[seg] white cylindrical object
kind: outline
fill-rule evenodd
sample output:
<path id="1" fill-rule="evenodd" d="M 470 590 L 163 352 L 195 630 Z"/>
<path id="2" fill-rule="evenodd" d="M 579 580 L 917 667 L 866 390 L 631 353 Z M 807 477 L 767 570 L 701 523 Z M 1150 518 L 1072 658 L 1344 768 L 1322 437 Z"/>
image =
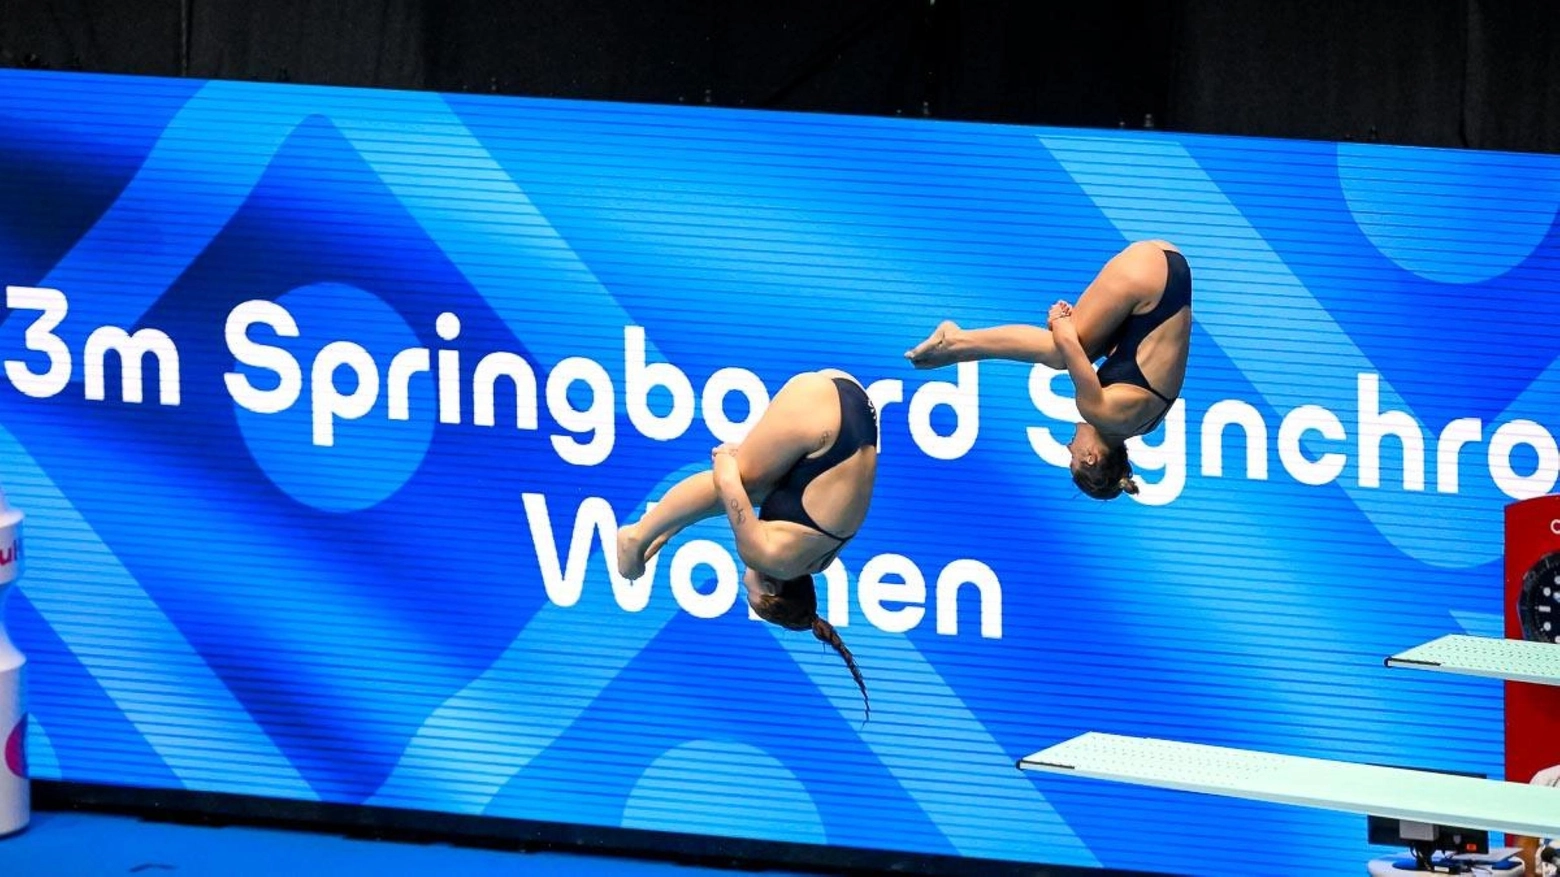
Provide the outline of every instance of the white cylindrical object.
<path id="1" fill-rule="evenodd" d="M 4 612 L 6 599 L 20 574 L 22 565 L 21 513 L 11 508 L 0 489 L 0 837 L 20 832 L 28 825 L 30 814 L 30 790 L 25 757 L 26 713 L 24 675 L 25 657 L 14 645 L 6 634 Z"/>

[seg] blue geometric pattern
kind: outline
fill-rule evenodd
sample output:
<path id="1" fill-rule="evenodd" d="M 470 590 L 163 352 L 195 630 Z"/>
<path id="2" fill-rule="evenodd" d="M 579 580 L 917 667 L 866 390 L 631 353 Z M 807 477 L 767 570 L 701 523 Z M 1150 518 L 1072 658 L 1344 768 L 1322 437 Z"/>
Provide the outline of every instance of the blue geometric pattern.
<path id="1" fill-rule="evenodd" d="M 1380 658 L 1447 631 L 1499 628 L 1502 504 L 1552 490 L 1559 471 L 1560 350 L 1553 344 L 1560 160 L 1394 148 L 5 71 L 0 88 L 0 285 L 59 290 L 69 308 L 53 331 L 22 291 L 0 325 L 0 481 L 27 519 L 28 566 L 7 622 L 29 663 L 36 776 L 1025 861 L 1241 874 L 1247 845 L 1203 842 L 1193 863 L 1143 857 L 1221 831 L 1310 839 L 1317 868 L 1353 869 L 1368 853 L 1358 817 L 1018 773 L 1013 759 L 1085 729 L 1499 775 L 1502 751 L 1499 683 L 1388 672 Z M 875 386 L 884 458 L 870 521 L 820 581 L 820 599 L 868 677 L 872 720 L 837 657 L 812 640 L 744 617 L 729 530 L 706 521 L 673 540 L 637 583 L 618 579 L 601 546 L 744 425 L 793 373 L 832 365 Z M 1196 322 L 1188 384 L 1162 430 L 1132 445 L 1145 492 L 1104 506 L 1079 499 L 1057 457 L 1072 428 L 1065 381 L 1009 362 L 917 373 L 900 356 L 944 317 L 969 325 L 1040 320 L 1049 301 L 1073 297 L 1126 241 L 1171 238 L 1194 266 Z"/>

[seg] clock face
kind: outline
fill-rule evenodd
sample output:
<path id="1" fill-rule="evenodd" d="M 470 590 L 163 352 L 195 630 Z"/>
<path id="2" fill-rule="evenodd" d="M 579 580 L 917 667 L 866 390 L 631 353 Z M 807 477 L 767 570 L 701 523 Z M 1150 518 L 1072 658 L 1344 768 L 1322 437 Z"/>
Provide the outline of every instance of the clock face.
<path id="1" fill-rule="evenodd" d="M 1555 643 L 1560 643 L 1560 552 L 1552 552 L 1540 558 L 1525 574 L 1518 600 L 1518 613 L 1525 639 Z"/>

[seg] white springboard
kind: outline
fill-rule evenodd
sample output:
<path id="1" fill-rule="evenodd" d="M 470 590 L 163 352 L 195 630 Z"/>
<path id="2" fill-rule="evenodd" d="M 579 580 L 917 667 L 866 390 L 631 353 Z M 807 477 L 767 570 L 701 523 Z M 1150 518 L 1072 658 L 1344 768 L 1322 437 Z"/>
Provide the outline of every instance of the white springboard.
<path id="1" fill-rule="evenodd" d="M 1160 739 L 1088 732 L 1020 759 L 1019 768 L 1186 791 L 1360 813 L 1445 825 L 1543 837 L 1560 835 L 1560 789 L 1501 781 Z"/>
<path id="2" fill-rule="evenodd" d="M 1560 645 L 1545 642 L 1454 634 L 1449 634 L 1386 658 L 1386 666 L 1392 667 L 1427 670 L 1560 686 Z"/>

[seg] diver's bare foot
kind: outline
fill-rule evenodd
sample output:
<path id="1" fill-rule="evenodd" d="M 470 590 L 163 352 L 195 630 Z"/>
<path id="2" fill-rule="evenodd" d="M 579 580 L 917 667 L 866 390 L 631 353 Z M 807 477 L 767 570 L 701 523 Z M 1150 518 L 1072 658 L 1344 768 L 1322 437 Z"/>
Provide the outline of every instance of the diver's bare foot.
<path id="1" fill-rule="evenodd" d="M 959 361 L 959 356 L 953 347 L 961 330 L 953 321 L 943 320 L 928 338 L 905 353 L 906 358 L 917 368 L 925 369 L 942 367 Z"/>
<path id="2" fill-rule="evenodd" d="M 619 528 L 617 535 L 617 565 L 620 575 L 629 580 L 635 580 L 644 574 L 646 566 L 643 543 L 637 524 Z"/>

